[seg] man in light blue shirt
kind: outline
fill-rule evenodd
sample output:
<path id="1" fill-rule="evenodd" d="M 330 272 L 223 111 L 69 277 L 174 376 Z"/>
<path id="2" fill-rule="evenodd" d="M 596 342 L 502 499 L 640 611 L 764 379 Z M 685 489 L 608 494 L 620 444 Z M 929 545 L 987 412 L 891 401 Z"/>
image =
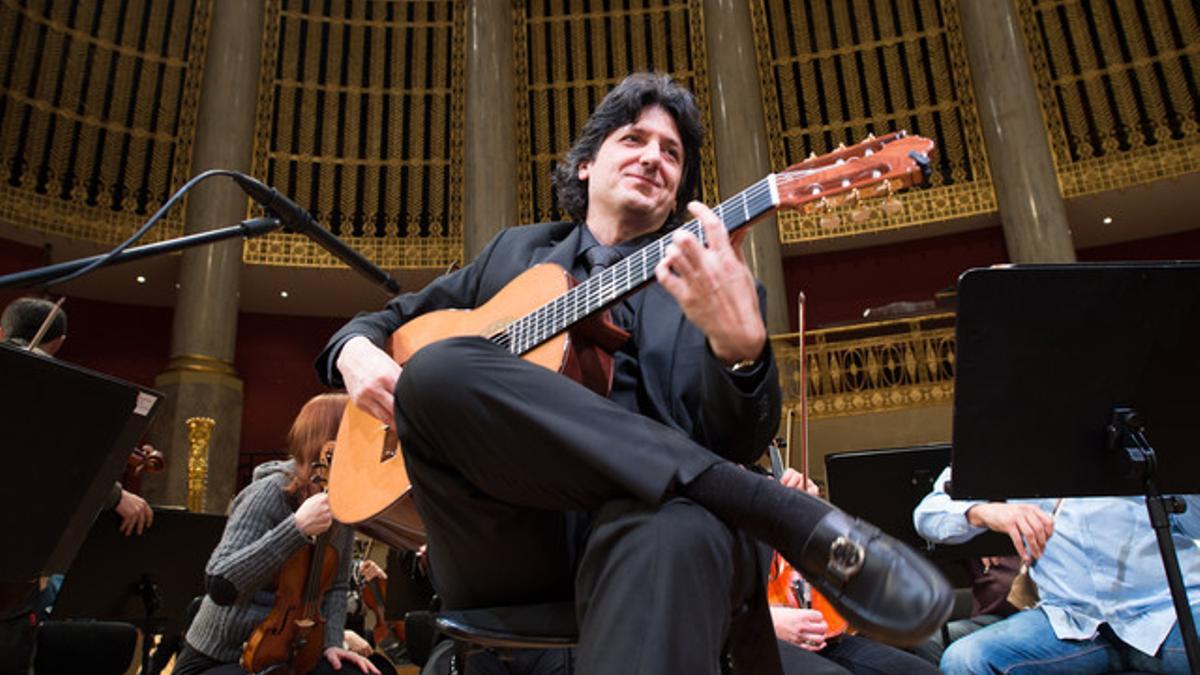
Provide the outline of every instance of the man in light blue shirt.
<path id="1" fill-rule="evenodd" d="M 1053 518 L 1057 499 L 986 502 L 953 500 L 944 490 L 951 473 L 947 467 L 914 512 L 914 525 L 923 538 L 936 543 L 962 543 L 989 529 L 1010 535 L 1020 556 L 1030 564 L 1030 575 L 1040 591 L 1040 604 L 953 642 L 944 654 L 940 666 L 947 673 L 1100 673 L 1125 670 L 1172 673 L 1188 673 L 1188 665 L 1155 534 L 1151 528 L 1144 497 L 1064 498 Z M 1187 511 L 1170 517 L 1172 534 L 1193 614 L 1200 605 L 1200 551 L 1195 540 L 1200 534 L 1200 495 L 1185 496 Z"/>

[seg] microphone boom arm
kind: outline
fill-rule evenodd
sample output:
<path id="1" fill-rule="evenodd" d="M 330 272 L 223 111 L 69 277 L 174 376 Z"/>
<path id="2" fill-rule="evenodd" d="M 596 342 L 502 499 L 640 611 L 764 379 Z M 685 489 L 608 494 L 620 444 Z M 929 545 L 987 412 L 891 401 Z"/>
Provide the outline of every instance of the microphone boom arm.
<path id="1" fill-rule="evenodd" d="M 236 237 L 248 238 L 262 235 L 282 227 L 281 221 L 273 217 L 262 217 L 247 220 L 232 226 L 185 236 L 128 249 L 113 257 L 111 264 L 119 264 Z M 56 279 L 83 268 L 108 255 L 102 254 L 95 256 L 58 263 L 0 276 L 0 289 L 15 288 L 26 288 Z"/>

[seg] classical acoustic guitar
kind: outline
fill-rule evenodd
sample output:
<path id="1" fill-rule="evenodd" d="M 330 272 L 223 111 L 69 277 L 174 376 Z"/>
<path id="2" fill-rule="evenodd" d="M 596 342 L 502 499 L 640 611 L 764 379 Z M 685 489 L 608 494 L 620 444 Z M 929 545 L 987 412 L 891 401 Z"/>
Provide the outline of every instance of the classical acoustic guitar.
<path id="1" fill-rule="evenodd" d="M 449 337 L 479 335 L 536 364 L 559 371 L 605 395 L 611 382 L 611 352 L 627 336 L 605 318 L 607 307 L 651 281 L 672 237 L 669 233 L 581 283 L 559 265 L 547 263 L 534 266 L 512 280 L 494 297 L 476 309 L 434 311 L 408 321 L 392 335 L 386 348 L 401 366 L 422 347 Z M 811 212 L 874 197 L 884 197 L 927 179 L 934 142 L 902 131 L 868 139 L 804 161 L 763 179 L 713 209 L 731 233 L 780 208 Z M 415 548 L 424 542 L 424 529 L 413 504 L 409 479 L 393 430 L 351 403 L 345 412 L 337 438 L 337 461 L 330 470 L 329 502 L 336 519 L 397 548 Z M 680 226 L 704 241 L 703 229 L 697 219 Z"/>

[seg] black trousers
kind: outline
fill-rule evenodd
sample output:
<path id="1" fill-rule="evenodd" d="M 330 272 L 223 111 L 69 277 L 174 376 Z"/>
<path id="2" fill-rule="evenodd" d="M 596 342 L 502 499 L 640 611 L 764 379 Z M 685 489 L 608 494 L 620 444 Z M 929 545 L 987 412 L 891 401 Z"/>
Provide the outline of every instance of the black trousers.
<path id="1" fill-rule="evenodd" d="M 786 642 L 779 643 L 786 675 L 813 675 L 817 673 L 849 673 L 853 675 L 938 675 L 938 669 L 919 657 L 894 647 L 860 636 L 843 636 L 836 639 L 819 652 L 811 652 Z"/>
<path id="2" fill-rule="evenodd" d="M 752 611 L 761 592 L 761 565 L 756 543 L 691 501 L 669 495 L 674 484 L 686 482 L 721 459 L 678 431 L 631 412 L 561 376 L 521 360 L 479 338 L 456 338 L 422 348 L 406 365 L 396 390 L 396 427 L 428 535 L 432 576 L 448 609 L 575 599 L 582 634 L 575 665 L 578 673 L 719 673 L 725 644 L 730 635 L 745 635 L 731 624 L 738 619 L 755 620 L 760 635 L 766 610 Z M 569 512 L 587 512 L 589 525 L 585 538 L 576 535 Z M 777 652 L 772 647 L 776 665 L 744 672 L 777 672 Z"/>

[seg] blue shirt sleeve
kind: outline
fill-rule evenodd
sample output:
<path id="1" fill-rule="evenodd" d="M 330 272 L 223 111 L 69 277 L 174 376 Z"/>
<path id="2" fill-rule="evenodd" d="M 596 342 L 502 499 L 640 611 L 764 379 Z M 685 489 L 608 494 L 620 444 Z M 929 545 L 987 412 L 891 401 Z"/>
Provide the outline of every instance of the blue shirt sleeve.
<path id="1" fill-rule="evenodd" d="M 932 491 L 918 504 L 913 514 L 914 527 L 920 535 L 930 542 L 942 544 L 955 544 L 964 542 L 985 531 L 986 528 L 973 526 L 967 521 L 966 513 L 971 507 L 982 502 L 965 500 L 954 500 L 945 491 L 946 484 L 950 479 L 950 468 L 946 467 L 935 482 Z"/>

